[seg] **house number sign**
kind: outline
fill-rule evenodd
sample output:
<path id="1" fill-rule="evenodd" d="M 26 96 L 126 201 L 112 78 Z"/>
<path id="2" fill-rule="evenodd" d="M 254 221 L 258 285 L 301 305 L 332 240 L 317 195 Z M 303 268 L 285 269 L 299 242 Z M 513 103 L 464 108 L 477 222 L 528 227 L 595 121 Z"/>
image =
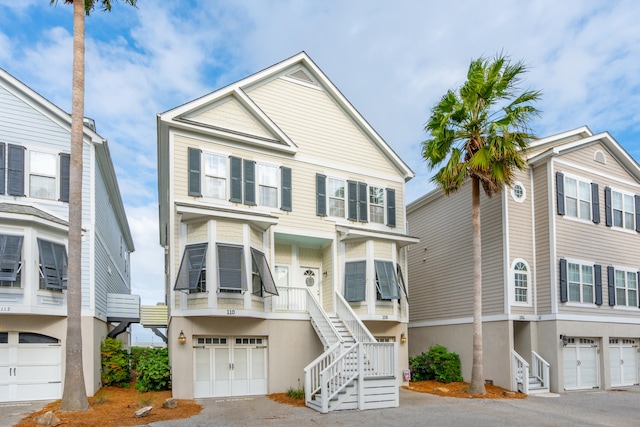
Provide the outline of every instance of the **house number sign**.
<path id="1" fill-rule="evenodd" d="M 0 306 L 0 312 L 9 312 L 11 307 L 9 306 Z"/>

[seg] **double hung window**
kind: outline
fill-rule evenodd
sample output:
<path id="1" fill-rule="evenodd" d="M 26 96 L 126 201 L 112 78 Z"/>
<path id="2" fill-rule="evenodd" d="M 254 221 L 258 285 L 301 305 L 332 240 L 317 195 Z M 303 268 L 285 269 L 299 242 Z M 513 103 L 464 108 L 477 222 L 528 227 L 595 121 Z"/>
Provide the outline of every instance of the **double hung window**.
<path id="1" fill-rule="evenodd" d="M 594 303 L 594 266 L 568 262 L 568 299 L 570 302 L 589 303 Z"/>
<path id="2" fill-rule="evenodd" d="M 569 177 L 565 177 L 566 214 L 569 216 L 587 220 L 591 220 L 591 188 L 589 183 Z"/>
<path id="3" fill-rule="evenodd" d="M 635 307 L 638 307 L 638 286 L 637 273 L 634 271 L 628 271 L 615 269 L 615 287 L 616 305 Z"/>
<path id="4" fill-rule="evenodd" d="M 227 187 L 227 161 L 226 157 L 208 153 L 204 153 L 204 188 L 205 186 L 204 196 L 207 197 L 224 200 L 227 196 L 226 185 Z"/>
<path id="5" fill-rule="evenodd" d="M 259 203 L 262 206 L 277 208 L 278 204 L 278 167 L 269 165 L 259 164 L 258 169 Z"/>
<path id="6" fill-rule="evenodd" d="M 56 199 L 56 180 L 57 158 L 55 154 L 32 151 L 29 154 L 29 196 L 44 199 Z"/>
<path id="7" fill-rule="evenodd" d="M 515 297 L 515 303 L 529 303 L 529 273 L 526 263 L 519 261 L 515 263 L 513 270 L 514 283 Z"/>
<path id="8" fill-rule="evenodd" d="M 612 199 L 612 212 L 613 226 L 633 230 L 635 225 L 634 223 L 635 211 L 634 197 L 628 194 L 624 194 L 616 191 L 611 191 Z"/>
<path id="9" fill-rule="evenodd" d="M 333 178 L 329 178 L 328 181 L 329 212 L 329 216 L 344 218 L 345 216 L 345 181 L 343 180 Z"/>
<path id="10" fill-rule="evenodd" d="M 371 222 L 384 224 L 384 208 L 385 204 L 384 195 L 384 188 L 369 186 L 369 211 L 370 213 L 369 218 Z"/>

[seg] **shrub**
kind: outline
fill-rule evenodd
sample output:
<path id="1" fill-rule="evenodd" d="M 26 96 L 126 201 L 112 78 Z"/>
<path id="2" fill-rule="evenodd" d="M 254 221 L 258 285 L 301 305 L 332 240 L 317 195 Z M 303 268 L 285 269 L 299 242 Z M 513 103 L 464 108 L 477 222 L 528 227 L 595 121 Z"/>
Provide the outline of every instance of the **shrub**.
<path id="1" fill-rule="evenodd" d="M 138 370 L 138 365 L 140 360 L 148 356 L 155 349 L 146 347 L 132 347 L 130 357 L 131 362 L 130 365 L 132 370 Z"/>
<path id="2" fill-rule="evenodd" d="M 429 348 L 428 352 L 409 358 L 409 362 L 413 381 L 434 380 L 445 383 L 457 381 L 462 381 L 460 360 L 458 354 L 448 352 L 445 346 L 437 345 Z"/>
<path id="3" fill-rule="evenodd" d="M 304 389 L 300 388 L 295 389 L 291 387 L 286 391 L 286 395 L 291 398 L 301 400 L 305 398 L 305 393 Z"/>
<path id="4" fill-rule="evenodd" d="M 154 390 L 158 391 L 170 389 L 170 371 L 168 349 L 152 349 L 149 353 L 140 357 L 137 366 L 138 375 L 135 387 L 143 392 Z"/>
<path id="5" fill-rule="evenodd" d="M 131 378 L 131 374 L 129 364 L 129 356 L 126 350 L 122 350 L 122 343 L 115 339 L 107 337 L 101 345 L 101 380 L 104 385 L 109 386 L 128 387 Z"/>

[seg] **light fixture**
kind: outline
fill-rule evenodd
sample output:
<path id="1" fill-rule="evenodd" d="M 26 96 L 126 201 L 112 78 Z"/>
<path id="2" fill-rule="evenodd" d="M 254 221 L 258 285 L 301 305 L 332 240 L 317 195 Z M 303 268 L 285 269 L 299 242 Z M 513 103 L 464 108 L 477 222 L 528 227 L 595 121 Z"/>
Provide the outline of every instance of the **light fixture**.
<path id="1" fill-rule="evenodd" d="M 568 343 L 568 337 L 566 335 L 562 334 L 560 334 L 560 339 L 562 342 L 563 347 L 567 347 L 566 346 Z"/>
<path id="2" fill-rule="evenodd" d="M 404 344 L 407 342 L 407 338 L 405 334 L 406 333 L 401 333 L 400 340 L 401 343 Z"/>
<path id="3" fill-rule="evenodd" d="M 185 344 L 186 340 L 186 337 L 182 329 L 178 337 L 178 342 L 181 344 Z"/>

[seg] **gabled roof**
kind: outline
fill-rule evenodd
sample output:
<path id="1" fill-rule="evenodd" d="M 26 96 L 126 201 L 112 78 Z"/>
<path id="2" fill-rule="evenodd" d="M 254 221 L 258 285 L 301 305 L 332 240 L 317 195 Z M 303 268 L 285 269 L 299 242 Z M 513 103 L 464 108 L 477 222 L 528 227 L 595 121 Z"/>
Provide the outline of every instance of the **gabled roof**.
<path id="1" fill-rule="evenodd" d="M 98 134 L 92 126 L 93 122 L 89 119 L 85 119 L 84 130 L 85 141 L 88 140 L 96 146 L 96 156 L 104 174 L 105 181 L 117 219 L 123 230 L 124 237 L 130 250 L 134 252 L 134 245 L 127 219 L 108 147 L 107 140 Z M 52 103 L 0 67 L 0 85 L 15 96 L 51 120 L 70 133 L 71 129 L 71 115 Z"/>
<path id="2" fill-rule="evenodd" d="M 585 126 L 574 130 L 560 134 L 551 136 L 537 141 L 530 147 L 540 148 L 544 148 L 544 151 L 536 153 L 528 158 L 528 164 L 533 165 L 546 161 L 550 158 L 571 152 L 586 146 L 599 143 L 603 145 L 612 156 L 640 183 L 640 166 L 627 152 L 608 132 L 603 132 L 595 135 Z"/>
<path id="3" fill-rule="evenodd" d="M 305 52 L 300 53 L 250 76 L 204 96 L 158 115 L 158 129 L 164 124 L 188 130 L 206 131 L 215 136 L 223 136 L 229 139 L 292 154 L 296 154 L 297 146 L 246 94 L 252 89 L 276 78 L 285 77 L 322 87 L 363 132 L 372 140 L 407 181 L 416 175 L 357 111 Z M 264 131 L 248 134 L 225 127 L 196 122 L 194 118 L 197 113 L 225 102 L 233 102 L 245 110 Z"/>

